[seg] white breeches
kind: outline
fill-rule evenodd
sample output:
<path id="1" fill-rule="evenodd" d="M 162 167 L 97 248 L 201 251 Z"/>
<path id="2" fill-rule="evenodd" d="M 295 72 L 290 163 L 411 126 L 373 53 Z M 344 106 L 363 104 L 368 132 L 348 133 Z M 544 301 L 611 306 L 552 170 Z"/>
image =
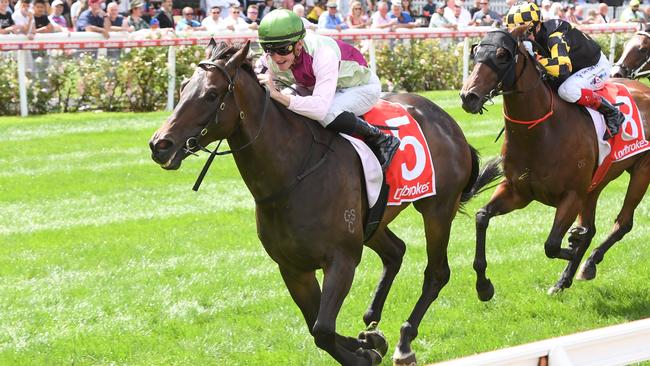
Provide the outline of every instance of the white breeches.
<path id="1" fill-rule="evenodd" d="M 605 55 L 601 53 L 601 56 L 597 64 L 580 70 L 575 73 L 565 80 L 560 86 L 558 90 L 559 96 L 564 100 L 571 103 L 577 102 L 580 98 L 582 94 L 580 89 L 601 90 L 604 86 L 605 80 L 609 78 L 611 65 Z"/>
<path id="2" fill-rule="evenodd" d="M 375 73 L 373 73 L 368 83 L 364 85 L 337 90 L 335 94 L 329 109 L 324 119 L 320 123 L 325 127 L 329 124 L 341 113 L 347 111 L 359 116 L 366 113 L 378 102 L 381 91 L 381 84 L 379 79 Z"/>

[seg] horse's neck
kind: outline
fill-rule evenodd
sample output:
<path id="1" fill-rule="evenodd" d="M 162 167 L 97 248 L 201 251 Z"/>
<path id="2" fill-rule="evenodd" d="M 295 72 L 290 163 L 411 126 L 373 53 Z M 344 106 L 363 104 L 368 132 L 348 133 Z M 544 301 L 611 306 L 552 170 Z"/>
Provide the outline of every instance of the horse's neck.
<path id="1" fill-rule="evenodd" d="M 552 103 L 555 110 L 558 103 L 558 96 L 553 94 L 552 89 L 547 86 L 545 82 L 539 80 L 539 76 L 533 67 L 529 64 L 515 85 L 516 92 L 504 96 L 504 111 L 510 119 L 522 121 L 532 121 L 543 117 L 549 113 Z M 535 140 L 538 136 L 542 136 L 546 135 L 545 130 L 549 128 L 554 128 L 552 121 L 555 117 L 552 115 L 544 121 L 529 129 L 529 125 L 516 123 L 506 119 L 506 134 L 512 139 L 520 136 L 528 141 L 524 142 L 528 144 L 531 139 Z M 521 129 L 522 133 L 512 133 L 520 131 Z"/>
<path id="2" fill-rule="evenodd" d="M 240 108 L 245 114 L 244 120 L 240 121 L 241 126 L 228 140 L 230 147 L 236 149 L 255 139 L 255 141 L 240 151 L 234 153 L 234 158 L 242 177 L 255 199 L 261 199 L 283 190 L 292 183 L 297 175 L 299 167 L 307 150 L 307 145 L 311 143 L 311 135 L 307 126 L 292 115 L 287 110 L 283 110 L 271 100 L 265 101 L 265 91 L 255 85 L 244 89 L 238 89 L 236 95 Z M 264 103 L 268 103 L 267 110 L 263 113 Z M 246 80 L 247 85 L 255 81 Z"/>

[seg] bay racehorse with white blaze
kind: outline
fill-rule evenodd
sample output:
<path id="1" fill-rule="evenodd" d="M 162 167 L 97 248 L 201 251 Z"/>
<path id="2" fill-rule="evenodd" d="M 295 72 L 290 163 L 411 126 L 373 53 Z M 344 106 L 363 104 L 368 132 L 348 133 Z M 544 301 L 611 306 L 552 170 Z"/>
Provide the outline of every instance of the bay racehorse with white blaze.
<path id="1" fill-rule="evenodd" d="M 592 178 L 598 165 L 598 140 L 592 120 L 586 109 L 563 101 L 543 78 L 543 68 L 526 50 L 522 43 L 528 27 L 524 26 L 509 31 L 499 30 L 491 32 L 473 50 L 474 54 L 480 52 L 481 56 L 461 91 L 462 106 L 468 113 L 479 113 L 487 100 L 498 94 L 503 94 L 505 125 L 505 137 L 502 150 L 505 177 L 497 187 L 489 203 L 476 214 L 476 254 L 474 265 L 477 276 L 476 285 L 480 300 L 488 301 L 493 295 L 495 289 L 486 275 L 485 240 L 490 218 L 526 207 L 533 200 L 556 208 L 553 224 L 544 246 L 548 258 L 559 258 L 569 261 L 559 280 L 548 292 L 553 293 L 570 287 L 581 260 L 596 233 L 595 216 L 598 197 L 606 185 L 626 171 L 631 175 L 622 209 L 617 216 L 613 230 L 602 245 L 596 249 L 582 267 L 578 279 L 593 279 L 596 274 L 596 264 L 602 260 L 605 251 L 632 229 L 634 212 L 644 195 L 650 182 L 650 154 L 646 151 L 613 164 L 598 186 L 590 190 Z M 617 79 L 629 89 L 641 113 L 646 132 L 650 126 L 650 88 L 636 81 Z M 578 217 L 578 225 L 569 236 L 569 248 L 562 248 L 563 237 Z"/>
<path id="2" fill-rule="evenodd" d="M 360 160 L 349 142 L 308 119 L 292 112 L 269 98 L 268 90 L 260 85 L 248 58 L 249 44 L 239 48 L 210 41 L 205 61 L 200 62 L 191 78 L 181 86 L 180 99 L 172 114 L 150 140 L 153 159 L 165 169 L 178 169 L 185 157 L 214 141 L 226 139 L 240 173 L 255 200 L 258 235 L 269 256 L 278 264 L 281 275 L 293 299 L 300 309 L 317 346 L 326 351 L 342 365 L 378 365 L 388 348 L 385 339 L 379 331 L 362 332 L 358 338 L 340 335 L 336 331 L 337 316 L 350 287 L 364 247 L 363 226 L 368 209 Z M 452 221 L 460 206 L 501 173 L 497 163 L 490 164 L 480 173 L 477 153 L 467 142 L 460 128 L 451 117 L 427 99 L 410 93 L 386 97 L 390 101 L 403 104 L 418 122 L 427 139 L 436 172 L 436 194 L 412 203 L 424 219 L 428 260 L 421 294 L 411 314 L 402 326 L 394 357 L 396 364 L 410 364 L 416 360 L 410 345 L 428 308 L 448 281 L 450 274 L 447 257 L 447 249 Z M 370 305 L 363 317 L 364 324 L 373 326 L 380 321 L 384 304 L 393 281 L 400 268 L 406 245 L 387 226 L 408 204 L 387 207 L 376 233 L 365 244 L 380 256 L 384 268 Z M 322 289 L 314 273 L 319 269 L 323 270 Z"/>

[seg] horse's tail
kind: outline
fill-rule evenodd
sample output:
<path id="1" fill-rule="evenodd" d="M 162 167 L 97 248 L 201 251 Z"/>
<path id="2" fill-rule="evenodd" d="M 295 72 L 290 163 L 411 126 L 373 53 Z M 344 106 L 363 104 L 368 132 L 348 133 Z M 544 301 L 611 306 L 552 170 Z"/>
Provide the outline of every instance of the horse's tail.
<path id="1" fill-rule="evenodd" d="M 501 168 L 501 162 L 502 160 L 500 156 L 490 160 L 484 165 L 482 169 L 479 168 L 480 156 L 477 150 L 470 145 L 469 145 L 472 161 L 472 169 L 469 182 L 463 190 L 461 196 L 461 206 L 468 201 L 485 190 L 491 188 L 486 186 L 503 176 L 503 172 Z"/>

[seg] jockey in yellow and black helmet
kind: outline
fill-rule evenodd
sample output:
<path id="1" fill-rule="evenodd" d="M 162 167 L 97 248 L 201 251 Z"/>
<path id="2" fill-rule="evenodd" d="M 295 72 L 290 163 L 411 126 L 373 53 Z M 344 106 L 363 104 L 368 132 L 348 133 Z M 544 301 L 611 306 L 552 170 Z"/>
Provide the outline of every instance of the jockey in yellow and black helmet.
<path id="1" fill-rule="evenodd" d="M 558 93 L 563 100 L 597 110 L 605 116 L 608 131 L 603 138 L 608 139 L 617 133 L 624 120 L 622 113 L 607 100 L 594 93 L 594 90 L 603 89 L 605 80 L 609 77 L 611 65 L 601 50 L 600 46 L 587 35 L 563 20 L 555 19 L 542 22 L 540 8 L 534 3 L 518 3 L 511 8 L 506 17 L 506 23 L 509 28 L 525 25 L 530 27 L 530 34 L 541 48 L 539 61 L 545 68 L 548 74 L 555 79 L 556 84 L 559 84 Z M 532 53 L 532 46 L 529 42 L 525 42 L 526 48 Z"/>

